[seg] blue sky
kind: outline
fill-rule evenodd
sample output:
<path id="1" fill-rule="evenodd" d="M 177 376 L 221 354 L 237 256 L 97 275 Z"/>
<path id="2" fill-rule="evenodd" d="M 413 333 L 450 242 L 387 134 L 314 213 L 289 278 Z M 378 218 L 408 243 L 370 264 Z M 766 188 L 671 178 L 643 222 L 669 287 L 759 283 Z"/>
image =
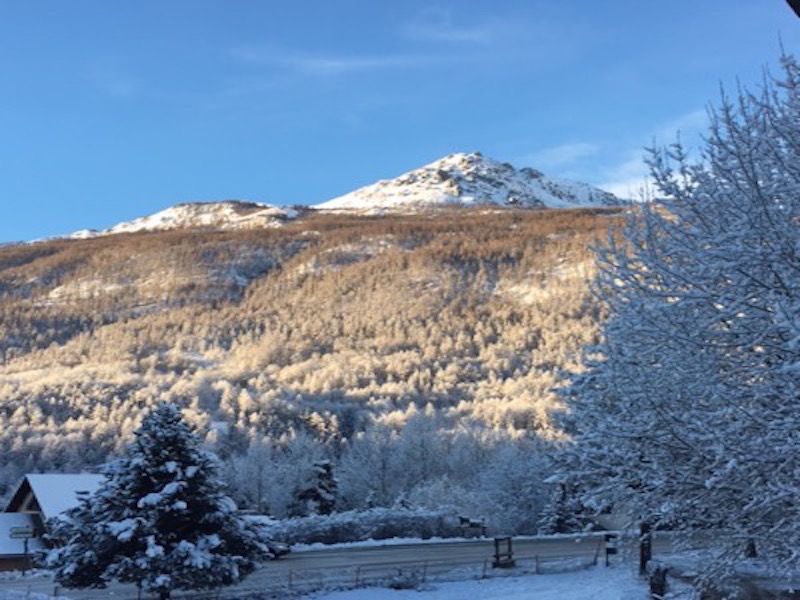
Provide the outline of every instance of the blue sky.
<path id="1" fill-rule="evenodd" d="M 623 191 L 641 179 L 641 148 L 654 138 L 668 142 L 678 128 L 692 141 L 705 123 L 704 107 L 719 96 L 719 84 L 758 83 L 763 65 L 775 66 L 781 36 L 788 51 L 800 52 L 800 24 L 782 0 L 641 0 L 345 1 L 205 1 L 3 0 L 0 13 L 0 241 L 31 239 L 91 227 L 103 227 L 183 201 L 243 198 L 281 204 L 320 202 L 383 177 L 390 177 L 454 151 L 479 150 L 491 157 Z"/>

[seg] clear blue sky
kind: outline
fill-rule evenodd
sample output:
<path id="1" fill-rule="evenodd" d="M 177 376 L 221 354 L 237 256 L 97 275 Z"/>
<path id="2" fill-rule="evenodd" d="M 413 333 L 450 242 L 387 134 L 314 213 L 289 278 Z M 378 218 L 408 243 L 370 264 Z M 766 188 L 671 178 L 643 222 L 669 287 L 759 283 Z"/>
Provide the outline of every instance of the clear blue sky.
<path id="1" fill-rule="evenodd" d="M 282 204 L 319 202 L 380 178 L 393 176 L 453 151 L 479 150 L 492 157 L 621 190 L 641 177 L 640 150 L 655 135 L 667 142 L 677 127 L 692 135 L 702 128 L 706 103 L 718 96 L 719 84 L 758 83 L 763 65 L 776 66 L 780 35 L 789 51 L 800 51 L 800 22 L 781 0 L 506 0 L 430 2 L 413 1 L 213 1 L 3 0 L 0 13 L 0 241 L 30 239 L 91 227 L 103 227 L 183 201 L 242 198 Z"/>

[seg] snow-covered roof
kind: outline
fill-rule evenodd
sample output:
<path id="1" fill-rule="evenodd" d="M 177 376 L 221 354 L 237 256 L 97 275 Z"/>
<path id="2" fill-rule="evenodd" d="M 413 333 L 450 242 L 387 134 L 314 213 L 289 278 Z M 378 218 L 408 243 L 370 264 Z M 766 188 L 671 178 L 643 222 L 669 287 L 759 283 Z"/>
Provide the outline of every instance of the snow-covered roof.
<path id="1" fill-rule="evenodd" d="M 28 482 L 45 519 L 51 518 L 61 514 L 78 504 L 78 492 L 94 493 L 99 487 L 104 478 L 102 475 L 81 473 L 82 474 L 28 474 L 25 478 Z"/>
<path id="2" fill-rule="evenodd" d="M 22 539 L 12 539 L 10 536 L 12 528 L 23 527 L 28 527 L 35 528 L 34 520 L 32 515 L 28 513 L 6 513 L 0 512 L 0 556 L 18 555 L 22 555 L 24 548 Z M 43 549 L 40 539 L 34 539 L 29 540 L 28 548 L 30 552 Z"/>

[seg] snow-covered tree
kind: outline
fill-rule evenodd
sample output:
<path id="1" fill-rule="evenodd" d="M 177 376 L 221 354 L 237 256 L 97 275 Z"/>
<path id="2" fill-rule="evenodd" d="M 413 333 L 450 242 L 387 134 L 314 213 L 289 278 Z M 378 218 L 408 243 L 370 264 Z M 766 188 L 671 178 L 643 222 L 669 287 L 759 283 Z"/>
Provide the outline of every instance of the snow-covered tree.
<path id="1" fill-rule="evenodd" d="M 571 485 L 565 482 L 560 482 L 552 488 L 549 500 L 542 511 L 540 522 L 540 530 L 545 533 L 560 533 L 579 532 L 584 530 L 591 525 L 591 520 L 587 518 L 587 512 L 580 500 L 579 492 Z"/>
<path id="2" fill-rule="evenodd" d="M 263 515 L 269 512 L 268 500 L 269 496 L 268 491 L 272 484 L 276 484 L 274 471 L 272 467 L 273 449 L 262 440 L 253 440 L 245 453 L 234 457 L 230 462 L 230 471 L 227 478 L 232 482 L 231 486 L 237 493 L 235 497 L 239 505 L 248 507 Z"/>
<path id="3" fill-rule="evenodd" d="M 660 199 L 632 212 L 621 235 L 610 237 L 608 246 L 598 250 L 600 270 L 596 290 L 609 312 L 601 342 L 587 353 L 584 372 L 575 376 L 564 392 L 569 410 L 563 422 L 572 439 L 569 475 L 588 490 L 584 500 L 598 509 L 612 504 L 628 512 L 632 519 L 650 519 L 688 532 L 700 527 L 711 529 L 718 554 L 714 566 L 728 569 L 754 545 L 760 557 L 782 567 L 800 567 L 800 461 L 800 411 L 800 116 L 800 64 L 784 55 L 781 81 L 768 81 L 758 93 L 742 92 L 710 112 L 711 125 L 699 160 L 691 161 L 680 144 L 650 154 L 650 163 Z"/>
<path id="4" fill-rule="evenodd" d="M 529 533 L 536 532 L 546 498 L 543 481 L 546 466 L 542 453 L 542 447 L 536 439 L 502 443 L 495 449 L 491 459 L 478 476 L 479 486 L 483 500 L 481 515 L 486 518 L 488 524 L 500 532 L 508 533 L 518 531 Z"/>
<path id="5" fill-rule="evenodd" d="M 391 428 L 384 426 L 374 426 L 352 438 L 337 467 L 341 479 L 340 496 L 345 508 L 355 508 L 391 505 L 402 483 L 398 476 L 402 469 L 399 464 L 398 435 Z"/>
<path id="6" fill-rule="evenodd" d="M 68 587 L 104 587 L 112 580 L 133 583 L 150 592 L 169 599 L 171 590 L 209 589 L 236 583 L 252 571 L 268 551 L 255 528 L 237 514 L 235 504 L 224 492 L 218 473 L 217 459 L 214 455 L 201 449 L 197 437 L 184 421 L 178 408 L 171 404 L 162 404 L 146 416 L 124 458 L 105 467 L 105 482 L 93 496 L 83 498 L 79 506 L 68 513 L 67 518 L 55 527 L 55 538 L 64 544 L 48 555 L 48 563 L 56 569 L 56 580 Z"/>
<path id="7" fill-rule="evenodd" d="M 338 483 L 334 473 L 333 465 L 330 460 L 322 460 L 314 463 L 311 479 L 303 489 L 298 492 L 296 500 L 298 506 L 295 512 L 301 515 L 306 514 L 316 514 L 327 515 L 332 513 L 336 506 Z"/>

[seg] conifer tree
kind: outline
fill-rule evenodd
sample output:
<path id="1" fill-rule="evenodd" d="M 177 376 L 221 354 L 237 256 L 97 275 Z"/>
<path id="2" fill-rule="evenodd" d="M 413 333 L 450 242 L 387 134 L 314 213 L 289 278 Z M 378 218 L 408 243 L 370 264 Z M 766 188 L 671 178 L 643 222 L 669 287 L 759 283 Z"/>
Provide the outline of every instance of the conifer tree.
<path id="1" fill-rule="evenodd" d="M 542 512 L 540 530 L 545 533 L 551 534 L 558 533 L 570 533 L 584 531 L 591 523 L 586 514 L 586 510 L 581 504 L 579 494 L 572 485 L 561 482 L 554 487 L 549 499 Z"/>
<path id="2" fill-rule="evenodd" d="M 299 503 L 305 507 L 306 511 L 314 514 L 329 515 L 335 510 L 338 483 L 334 474 L 333 465 L 330 460 L 322 460 L 314 463 L 313 468 L 312 480 L 308 486 L 299 493 L 297 499 Z"/>
<path id="3" fill-rule="evenodd" d="M 48 563 L 56 569 L 56 579 L 66 587 L 104 587 L 111 581 L 133 583 L 165 600 L 173 590 L 210 589 L 237 583 L 256 567 L 260 559 L 267 557 L 268 549 L 253 526 L 236 514 L 236 504 L 223 492 L 216 456 L 200 448 L 198 440 L 175 405 L 163 403 L 146 416 L 124 458 L 104 467 L 105 481 L 95 495 L 85 497 L 54 529 L 54 537 L 64 543 L 48 555 Z"/>

